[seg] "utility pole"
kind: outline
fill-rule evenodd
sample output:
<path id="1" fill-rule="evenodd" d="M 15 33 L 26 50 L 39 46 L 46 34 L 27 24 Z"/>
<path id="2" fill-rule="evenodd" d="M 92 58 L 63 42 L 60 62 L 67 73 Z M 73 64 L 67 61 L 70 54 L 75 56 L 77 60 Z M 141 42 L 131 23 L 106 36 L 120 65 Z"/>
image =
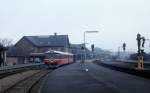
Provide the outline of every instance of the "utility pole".
<path id="1" fill-rule="evenodd" d="M 118 59 L 120 59 L 120 50 L 121 46 L 119 46 L 118 49 Z"/>

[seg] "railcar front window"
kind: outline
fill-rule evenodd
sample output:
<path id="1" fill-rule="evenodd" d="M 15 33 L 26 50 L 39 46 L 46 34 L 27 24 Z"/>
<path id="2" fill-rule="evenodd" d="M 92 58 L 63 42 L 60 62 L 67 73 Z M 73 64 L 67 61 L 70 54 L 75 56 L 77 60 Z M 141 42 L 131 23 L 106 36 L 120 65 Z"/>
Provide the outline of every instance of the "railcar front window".
<path id="1" fill-rule="evenodd" d="M 46 57 L 48 59 L 58 59 L 62 56 L 59 54 L 47 54 Z"/>

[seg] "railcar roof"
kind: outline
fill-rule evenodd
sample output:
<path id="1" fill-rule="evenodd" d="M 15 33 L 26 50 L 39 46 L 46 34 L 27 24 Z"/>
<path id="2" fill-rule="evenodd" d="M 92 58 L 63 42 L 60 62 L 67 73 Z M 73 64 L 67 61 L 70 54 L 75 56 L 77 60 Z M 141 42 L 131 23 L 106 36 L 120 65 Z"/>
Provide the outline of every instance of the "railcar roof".
<path id="1" fill-rule="evenodd" d="M 53 53 L 65 55 L 74 55 L 72 53 L 59 51 L 53 51 L 55 50 L 51 51 L 53 50 L 50 51 L 44 52 L 48 54 L 49 53 Z"/>

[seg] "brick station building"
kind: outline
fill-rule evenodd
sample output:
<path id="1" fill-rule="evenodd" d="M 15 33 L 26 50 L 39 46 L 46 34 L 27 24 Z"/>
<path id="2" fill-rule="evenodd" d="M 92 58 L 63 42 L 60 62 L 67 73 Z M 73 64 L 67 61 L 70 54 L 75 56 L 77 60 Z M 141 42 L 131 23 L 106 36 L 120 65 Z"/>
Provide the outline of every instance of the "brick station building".
<path id="1" fill-rule="evenodd" d="M 14 52 L 9 55 L 8 56 L 8 60 L 10 59 L 12 60 L 13 58 L 14 63 L 17 64 L 21 64 L 30 62 L 30 54 L 37 53 L 43 53 L 50 50 L 55 50 L 59 51 L 68 52 L 69 50 L 70 45 L 68 35 L 58 35 L 55 33 L 54 35 L 50 35 L 34 36 L 25 36 L 20 39 L 15 45 L 14 48 Z M 38 56 L 41 58 L 43 58 L 43 55 Z"/>

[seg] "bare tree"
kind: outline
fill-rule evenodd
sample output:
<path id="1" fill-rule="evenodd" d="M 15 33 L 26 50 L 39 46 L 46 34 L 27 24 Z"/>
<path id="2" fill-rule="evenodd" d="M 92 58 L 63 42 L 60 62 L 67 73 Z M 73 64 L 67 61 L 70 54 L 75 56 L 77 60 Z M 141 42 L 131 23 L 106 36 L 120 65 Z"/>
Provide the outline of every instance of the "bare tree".
<path id="1" fill-rule="evenodd" d="M 4 47 L 9 47 L 13 45 L 13 40 L 9 38 L 7 38 L 1 39 L 0 37 L 0 45 Z"/>
<path id="2" fill-rule="evenodd" d="M 2 50 L 0 50 L 0 65 L 1 67 L 3 63 L 4 66 L 5 62 L 4 62 L 6 58 L 6 54 L 5 53 L 7 52 L 4 52 L 6 48 L 9 49 L 13 46 L 12 39 L 6 38 L 2 39 L 1 37 L 0 40 L 0 48 L 1 46 Z"/>

